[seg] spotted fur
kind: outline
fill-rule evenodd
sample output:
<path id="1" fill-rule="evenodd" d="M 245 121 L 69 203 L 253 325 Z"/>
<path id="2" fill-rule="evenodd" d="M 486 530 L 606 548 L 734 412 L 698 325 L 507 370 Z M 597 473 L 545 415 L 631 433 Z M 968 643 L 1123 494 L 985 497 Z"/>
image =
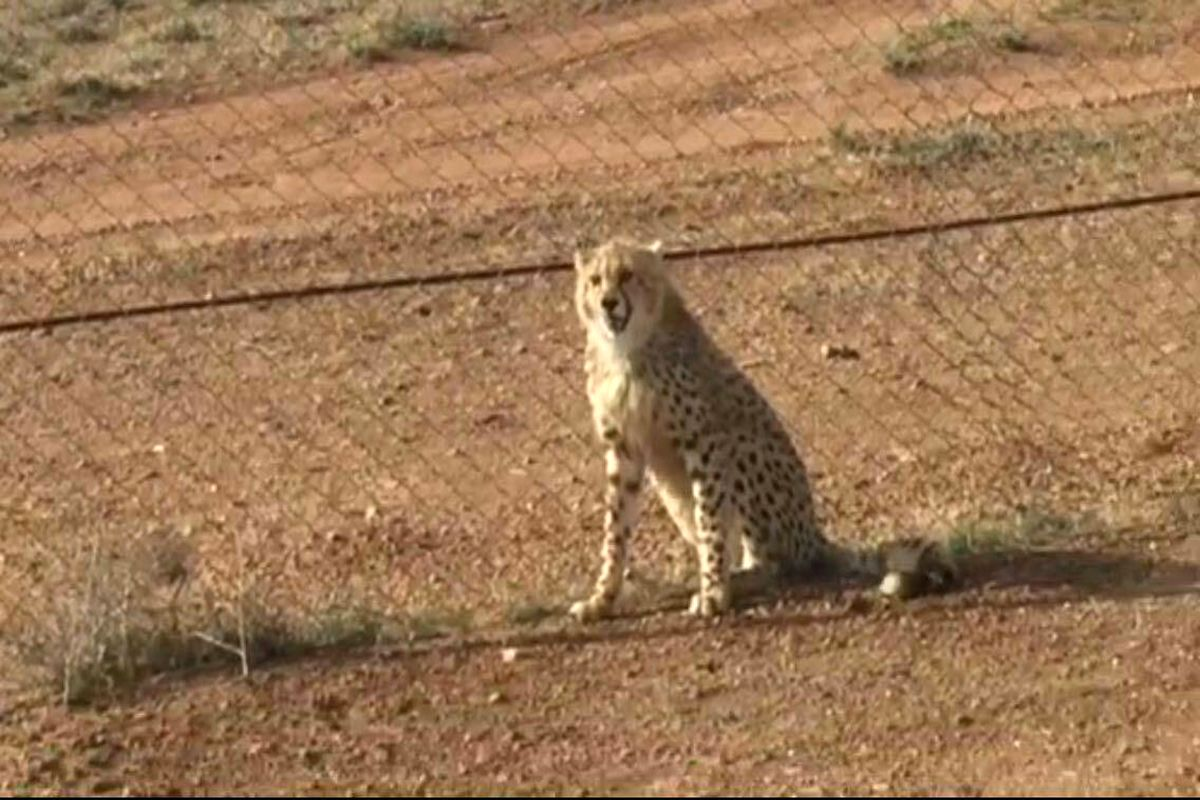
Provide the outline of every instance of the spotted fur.
<path id="1" fill-rule="evenodd" d="M 639 520 L 641 488 L 648 475 L 673 522 L 698 555 L 699 584 L 688 611 L 707 618 L 728 610 L 736 593 L 764 588 L 786 573 L 829 564 L 842 571 L 883 578 L 892 564 L 905 563 L 924 569 L 946 566 L 940 558 L 930 560 L 928 543 L 905 542 L 902 549 L 918 554 L 906 560 L 893 552 L 848 548 L 827 540 L 817 522 L 807 469 L 775 411 L 738 367 L 717 347 L 688 309 L 666 274 L 659 243 L 645 246 L 617 238 L 590 252 L 576 252 L 576 309 L 587 335 L 585 367 L 595 430 L 606 452 L 606 509 L 600 573 L 591 596 L 572 605 L 570 614 L 583 621 L 610 614 L 625 576 L 630 538 Z M 905 587 L 928 584 L 906 580 Z"/>

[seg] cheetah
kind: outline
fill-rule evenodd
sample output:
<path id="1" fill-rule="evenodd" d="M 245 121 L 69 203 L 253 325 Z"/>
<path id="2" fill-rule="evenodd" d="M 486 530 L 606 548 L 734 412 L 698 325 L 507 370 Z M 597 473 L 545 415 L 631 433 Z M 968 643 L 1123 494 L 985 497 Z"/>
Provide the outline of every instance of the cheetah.
<path id="1" fill-rule="evenodd" d="M 688 308 L 666 272 L 661 241 L 646 245 L 618 237 L 594 249 L 575 251 L 575 306 L 586 335 L 585 372 L 595 431 L 606 453 L 605 519 L 600 572 L 590 596 L 571 605 L 569 613 L 582 623 L 610 615 L 627 573 L 629 539 L 641 512 L 642 487 L 648 476 L 671 520 L 698 557 L 699 584 L 687 612 L 702 617 L 717 617 L 730 609 L 736 596 L 770 587 L 782 577 L 822 566 L 879 580 L 884 595 L 907 596 L 951 585 L 956 570 L 940 547 L 918 539 L 901 539 L 884 548 L 860 550 L 835 543 L 825 536 L 818 522 L 806 467 L 774 409 L 746 376 L 712 340 Z"/>

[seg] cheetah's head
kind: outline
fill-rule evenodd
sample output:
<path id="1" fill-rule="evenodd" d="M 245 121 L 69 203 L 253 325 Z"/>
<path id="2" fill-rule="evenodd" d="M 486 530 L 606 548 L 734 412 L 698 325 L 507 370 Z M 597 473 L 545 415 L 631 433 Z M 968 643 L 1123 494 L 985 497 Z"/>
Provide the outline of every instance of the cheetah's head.
<path id="1" fill-rule="evenodd" d="M 581 321 L 590 334 L 619 345 L 624 349 L 635 347 L 649 337 L 661 314 L 668 283 L 663 268 L 662 245 L 658 240 L 648 245 L 640 245 L 617 238 L 590 251 L 576 251 L 575 256 L 576 284 L 576 307 Z"/>

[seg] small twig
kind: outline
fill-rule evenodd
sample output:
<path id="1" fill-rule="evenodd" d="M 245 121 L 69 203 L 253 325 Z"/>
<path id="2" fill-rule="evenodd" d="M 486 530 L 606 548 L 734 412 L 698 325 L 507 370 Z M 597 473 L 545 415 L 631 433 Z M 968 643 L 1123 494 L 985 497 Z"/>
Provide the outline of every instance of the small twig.
<path id="1" fill-rule="evenodd" d="M 229 644 L 202 632 L 195 631 L 190 635 L 212 646 L 234 655 L 239 656 L 243 667 L 243 674 L 248 676 L 248 668 L 244 649 Z"/>
<path id="2" fill-rule="evenodd" d="M 247 642 L 244 607 L 239 603 L 238 622 L 238 629 L 240 649 L 239 648 L 243 677 L 249 676 L 249 667 L 247 651 Z"/>
<path id="3" fill-rule="evenodd" d="M 243 677 L 247 677 L 249 673 L 249 667 L 247 651 L 246 619 L 245 610 L 245 563 L 240 535 L 235 527 L 233 534 L 237 563 L 238 600 L 237 605 L 237 619 L 241 661 Z"/>
<path id="4" fill-rule="evenodd" d="M 764 358 L 752 358 L 744 361 L 740 364 L 741 369 L 750 370 L 762 366 L 767 365 L 771 363 L 770 359 Z"/>

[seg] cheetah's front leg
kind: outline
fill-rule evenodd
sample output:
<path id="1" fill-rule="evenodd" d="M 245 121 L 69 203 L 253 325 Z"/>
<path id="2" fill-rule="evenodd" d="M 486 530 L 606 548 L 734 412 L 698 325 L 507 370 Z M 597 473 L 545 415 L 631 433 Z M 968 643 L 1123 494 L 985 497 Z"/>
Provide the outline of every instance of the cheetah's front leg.
<path id="1" fill-rule="evenodd" d="M 708 470 L 700 457 L 693 455 L 684 455 L 692 487 L 694 504 L 696 548 L 700 570 L 699 590 L 690 601 L 689 613 L 702 617 L 714 617 L 729 609 L 731 598 L 726 540 L 720 518 L 721 508 L 726 499 L 719 488 L 719 477 Z"/>
<path id="2" fill-rule="evenodd" d="M 628 545 L 632 530 L 636 526 L 640 512 L 640 492 L 645 471 L 644 460 L 632 453 L 620 442 L 606 451 L 606 470 L 607 474 L 605 532 L 601 555 L 601 571 L 591 596 L 586 600 L 573 603 L 569 613 L 579 621 L 590 621 L 607 615 L 611 610 L 621 588 L 627 561 Z"/>

